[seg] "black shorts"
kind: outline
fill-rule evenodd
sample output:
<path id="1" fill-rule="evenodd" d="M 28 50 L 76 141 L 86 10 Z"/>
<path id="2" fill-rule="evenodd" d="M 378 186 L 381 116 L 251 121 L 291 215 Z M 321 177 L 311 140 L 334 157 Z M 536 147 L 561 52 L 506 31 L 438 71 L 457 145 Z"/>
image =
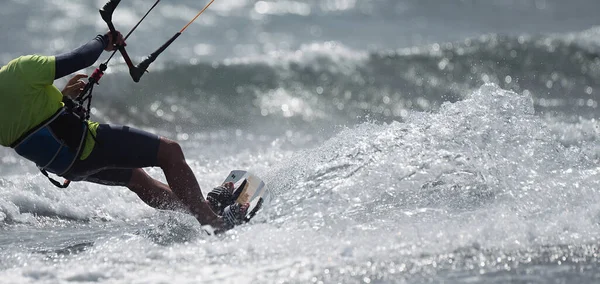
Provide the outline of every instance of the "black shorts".
<path id="1" fill-rule="evenodd" d="M 73 181 L 87 181 L 107 185 L 115 185 L 126 186 L 130 181 L 132 174 L 132 170 L 138 168 L 158 166 L 157 159 L 160 140 L 157 135 L 144 131 L 124 126 L 119 126 L 104 124 L 100 124 L 97 130 L 96 141 L 94 148 L 90 155 L 84 160 L 78 160 L 67 174 L 63 175 L 64 178 Z"/>

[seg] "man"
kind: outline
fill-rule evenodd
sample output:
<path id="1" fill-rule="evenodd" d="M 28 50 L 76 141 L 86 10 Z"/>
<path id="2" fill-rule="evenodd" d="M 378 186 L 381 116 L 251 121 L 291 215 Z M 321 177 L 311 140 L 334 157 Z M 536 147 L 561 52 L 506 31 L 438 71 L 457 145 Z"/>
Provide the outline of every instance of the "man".
<path id="1" fill-rule="evenodd" d="M 98 59 L 103 50 L 110 51 L 125 43 L 121 34 L 117 32 L 116 40 L 111 33 L 98 36 L 86 44 L 70 52 L 56 56 L 23 56 L 11 61 L 0 69 L 0 145 L 13 148 L 20 155 L 34 162 L 43 172 L 48 171 L 72 181 L 86 181 L 106 185 L 126 186 L 135 193 L 147 204 L 158 209 L 183 209 L 194 216 L 203 225 L 210 225 L 220 232 L 241 223 L 249 204 L 240 205 L 229 200 L 234 184 L 224 184 L 211 193 L 210 203 L 204 199 L 195 176 L 186 162 L 181 148 L 177 142 L 147 132 L 124 126 L 117 126 L 87 121 L 69 106 L 70 98 L 76 98 L 86 84 L 80 80 L 88 76 L 80 74 L 72 78 L 61 92 L 53 84 L 54 80 L 90 66 Z M 168 185 L 150 177 L 142 168 L 153 166 L 161 167 L 166 177 Z M 213 210 L 224 215 L 219 217 Z"/>

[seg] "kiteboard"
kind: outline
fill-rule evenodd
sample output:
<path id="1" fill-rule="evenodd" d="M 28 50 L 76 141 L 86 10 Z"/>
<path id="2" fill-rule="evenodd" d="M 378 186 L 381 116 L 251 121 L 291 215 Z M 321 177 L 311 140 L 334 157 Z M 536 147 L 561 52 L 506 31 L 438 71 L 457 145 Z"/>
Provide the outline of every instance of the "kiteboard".
<path id="1" fill-rule="evenodd" d="M 251 220 L 259 211 L 262 208 L 270 201 L 272 197 L 270 191 L 266 188 L 266 184 L 256 175 L 250 172 L 242 170 L 232 170 L 222 183 L 230 182 L 234 183 L 233 199 L 240 204 L 250 203 L 245 220 L 247 222 Z"/>

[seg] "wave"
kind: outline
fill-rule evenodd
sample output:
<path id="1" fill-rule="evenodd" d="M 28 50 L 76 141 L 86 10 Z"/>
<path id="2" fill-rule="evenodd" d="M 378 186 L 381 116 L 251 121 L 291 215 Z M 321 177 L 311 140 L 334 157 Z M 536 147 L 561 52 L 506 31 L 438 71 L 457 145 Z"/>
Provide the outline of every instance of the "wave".
<path id="1" fill-rule="evenodd" d="M 590 34 L 594 30 L 583 32 L 579 38 L 573 35 L 553 36 L 517 36 L 487 35 L 459 42 L 438 44 L 392 51 L 364 52 L 351 50 L 335 42 L 306 45 L 294 52 L 244 58 L 233 58 L 217 63 L 200 63 L 193 65 L 168 65 L 163 69 L 146 75 L 141 83 L 134 85 L 126 75 L 105 77 L 104 86 L 108 85 L 96 99 L 96 114 L 100 119 L 148 126 L 169 127 L 174 123 L 184 128 L 203 127 L 209 129 L 267 124 L 275 119 L 286 127 L 311 124 L 344 124 L 360 122 L 366 117 L 384 121 L 403 120 L 409 110 L 428 111 L 438 109 L 443 102 L 454 102 L 464 99 L 463 95 L 487 83 L 494 83 L 505 89 L 533 96 L 536 112 L 541 115 L 564 117 L 571 120 L 580 117 L 597 118 L 600 87 L 600 55 L 594 45 L 577 39 Z"/>
<path id="2" fill-rule="evenodd" d="M 127 191 L 115 189 L 111 190 L 90 184 L 80 183 L 67 190 L 55 188 L 49 184 L 47 180 L 38 174 L 22 174 L 17 176 L 11 176 L 0 178 L 0 190 L 1 194 L 0 203 L 0 225 L 21 224 L 36 226 L 54 225 L 69 222 L 101 222 L 137 219 L 148 215 L 150 209 L 139 203 L 135 195 Z"/>
<path id="3" fill-rule="evenodd" d="M 464 245 L 484 239 L 488 247 L 509 247 L 515 244 L 540 245 L 568 242 L 593 241 L 595 233 L 588 229 L 596 223 L 597 201 L 600 154 L 598 147 L 563 145 L 547 126 L 544 120 L 534 114 L 532 97 L 504 90 L 493 84 L 487 84 L 462 101 L 443 104 L 437 113 L 413 112 L 402 122 L 383 124 L 364 123 L 355 128 L 347 129 L 317 148 L 304 151 L 282 163 L 277 169 L 267 175 L 268 185 L 280 195 L 269 215 L 272 223 L 292 223 L 317 229 L 331 231 L 365 230 L 380 236 L 384 244 L 397 237 L 397 232 L 402 232 L 402 240 L 409 243 L 430 240 L 434 243 L 429 249 L 440 250 Z M 477 233 L 464 235 L 466 228 L 478 229 Z M 436 236 L 436 232 L 444 232 L 444 237 Z M 302 208 L 292 212 L 285 208 Z"/>

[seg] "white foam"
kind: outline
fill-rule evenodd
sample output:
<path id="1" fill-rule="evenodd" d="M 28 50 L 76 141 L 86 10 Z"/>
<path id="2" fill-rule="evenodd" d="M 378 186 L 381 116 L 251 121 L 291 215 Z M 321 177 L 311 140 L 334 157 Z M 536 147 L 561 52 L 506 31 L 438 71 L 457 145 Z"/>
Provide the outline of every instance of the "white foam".
<path id="1" fill-rule="evenodd" d="M 82 221 L 101 220 L 120 220 L 137 219 L 151 212 L 135 195 L 125 188 L 108 187 L 86 183 L 75 182 L 67 189 L 58 189 L 53 186 L 40 174 L 24 174 L 26 175 L 8 177 L 10 182 L 1 188 L 0 209 L 8 220 L 15 222 L 36 223 L 37 217 L 48 217 Z"/>
<path id="2" fill-rule="evenodd" d="M 335 73 L 348 73 L 356 69 L 357 66 L 363 64 L 368 58 L 368 53 L 364 51 L 359 51 L 349 48 L 338 42 L 320 42 L 322 43 L 303 44 L 298 50 L 290 51 L 283 51 L 279 50 L 263 55 L 229 58 L 223 61 L 225 65 L 258 64 L 267 64 L 271 66 L 282 66 L 286 67 L 292 64 L 315 70 L 320 70 L 325 69 Z"/>
<path id="3" fill-rule="evenodd" d="M 555 35 L 552 37 L 571 43 L 576 44 L 584 48 L 590 52 L 595 54 L 600 53 L 600 26 L 597 26 L 583 31 L 563 34 Z"/>

